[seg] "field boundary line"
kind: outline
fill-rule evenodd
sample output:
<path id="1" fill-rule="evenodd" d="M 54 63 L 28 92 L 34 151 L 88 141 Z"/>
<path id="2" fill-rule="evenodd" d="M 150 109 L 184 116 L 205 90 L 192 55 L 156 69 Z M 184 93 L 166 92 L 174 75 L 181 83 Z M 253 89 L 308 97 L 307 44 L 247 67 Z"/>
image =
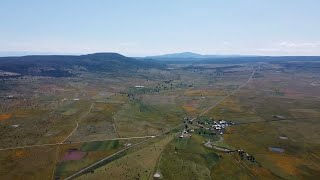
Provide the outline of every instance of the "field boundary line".
<path id="1" fill-rule="evenodd" d="M 156 137 L 151 135 L 150 136 L 132 137 L 114 138 L 102 139 L 98 140 L 100 139 L 91 140 L 79 141 L 58 143 L 46 144 L 31 145 L 15 147 L 4 148 L 0 149 L 0 151 L 10 150 L 19 149 L 29 148 L 38 147 L 53 146 L 58 145 L 75 144 L 83 143 L 98 142 L 108 141 L 117 140 L 122 140 L 137 139 L 152 138 Z"/>

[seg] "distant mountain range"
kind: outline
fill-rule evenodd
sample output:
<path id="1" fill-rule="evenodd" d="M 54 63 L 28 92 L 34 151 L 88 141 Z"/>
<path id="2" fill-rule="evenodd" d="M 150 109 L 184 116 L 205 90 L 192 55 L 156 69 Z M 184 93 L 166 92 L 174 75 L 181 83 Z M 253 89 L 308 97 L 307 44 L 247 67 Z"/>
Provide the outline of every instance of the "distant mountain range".
<path id="1" fill-rule="evenodd" d="M 263 62 L 270 62 L 275 61 L 273 62 L 286 61 L 302 61 L 300 60 L 309 61 L 320 61 L 320 56 L 269 56 L 247 55 L 205 55 L 189 52 L 185 52 L 181 53 L 177 53 L 169 54 L 154 56 L 148 56 L 143 59 L 148 60 L 156 60 L 161 61 L 167 63 L 196 63 L 200 64 L 203 63 L 207 64 L 218 63 L 242 63 Z"/>
<path id="2" fill-rule="evenodd" d="M 146 69 L 150 68 L 159 69 L 166 69 L 170 63 L 191 63 L 195 64 L 234 63 L 270 62 L 301 61 L 320 61 L 320 56 L 277 56 L 279 57 L 271 56 L 254 56 L 232 55 L 204 55 L 188 52 L 183 53 L 169 54 L 157 56 L 152 56 L 141 58 L 135 58 L 127 57 L 117 53 L 98 53 L 83 55 L 35 55 L 16 57 L 0 57 L 0 74 L 4 74 L 0 78 L 4 78 L 10 76 L 22 76 L 26 75 L 33 76 L 42 76 L 61 77 L 76 76 L 80 73 L 84 72 L 99 73 L 118 73 L 125 74 L 137 72 L 138 69 Z"/>
<path id="3" fill-rule="evenodd" d="M 205 55 L 189 52 L 183 52 L 181 53 L 177 53 L 169 54 L 154 56 L 149 56 L 145 57 L 148 58 L 160 60 L 184 60 L 189 59 L 199 60 L 217 58 L 223 58 L 240 57 L 251 57 L 253 56 L 237 55 Z"/>

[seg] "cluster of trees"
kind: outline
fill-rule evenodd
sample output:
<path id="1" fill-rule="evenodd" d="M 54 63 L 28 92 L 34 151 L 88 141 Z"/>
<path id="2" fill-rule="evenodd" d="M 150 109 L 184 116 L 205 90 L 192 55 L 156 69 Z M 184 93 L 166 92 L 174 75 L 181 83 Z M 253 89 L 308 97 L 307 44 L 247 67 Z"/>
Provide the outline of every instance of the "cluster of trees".
<path id="1" fill-rule="evenodd" d="M 206 131 L 203 132 L 199 131 L 199 135 L 203 134 L 204 135 L 216 135 L 216 133 L 212 132 L 204 132 Z"/>
<path id="2" fill-rule="evenodd" d="M 251 155 L 249 155 L 242 150 L 239 150 L 238 152 L 240 157 L 241 157 L 242 160 L 246 159 L 245 158 L 250 161 L 253 162 L 255 162 L 255 157 Z"/>

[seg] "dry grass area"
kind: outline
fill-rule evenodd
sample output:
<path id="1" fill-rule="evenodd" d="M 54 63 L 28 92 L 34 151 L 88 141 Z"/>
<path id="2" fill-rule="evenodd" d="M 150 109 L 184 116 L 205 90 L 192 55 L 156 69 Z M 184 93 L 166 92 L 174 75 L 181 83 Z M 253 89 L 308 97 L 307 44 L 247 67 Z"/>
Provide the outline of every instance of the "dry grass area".
<path id="1" fill-rule="evenodd" d="M 223 135 L 213 135 L 217 145 L 234 149 L 242 149 L 256 158 L 257 163 L 241 160 L 237 153 L 226 154 L 207 148 L 203 145 L 209 136 L 203 136 L 197 133 L 197 126 L 190 126 L 196 130 L 192 137 L 179 139 L 170 134 L 160 138 L 155 138 L 147 143 L 128 150 L 121 157 L 95 169 L 90 173 L 82 175 L 77 179 L 152 179 L 153 173 L 160 172 L 167 179 L 320 179 L 320 136 L 319 132 L 320 104 L 320 90 L 317 84 L 319 75 L 314 72 L 290 71 L 278 65 L 265 63 L 266 69 L 257 72 L 252 81 L 205 114 L 202 118 L 230 120 L 239 124 L 227 128 Z M 61 78 L 35 77 L 6 81 L 7 88 L 11 89 L 10 94 L 0 88 L 1 101 L 0 110 L 0 147 L 5 148 L 18 146 L 60 142 L 69 135 L 79 121 L 79 126 L 67 141 L 100 140 L 119 137 L 133 137 L 151 135 L 156 135 L 181 123 L 184 117 L 195 117 L 241 85 L 251 76 L 252 65 L 247 65 L 224 68 L 222 64 L 196 66 L 176 65 L 174 70 L 139 69 L 137 73 L 114 77 L 109 74 L 84 73 L 79 77 Z M 107 141 L 16 149 L 0 151 L 0 179 L 50 179 L 54 177 L 64 178 L 97 161 L 139 141 L 139 139 Z M 270 147 L 282 148 L 283 152 L 270 151 Z M 4 98 L 12 93 L 14 98 Z M 284 118 L 279 121 L 274 115 Z M 135 88 L 136 84 L 145 88 Z M 73 155 L 77 157 L 65 158 Z"/>
<path id="2" fill-rule="evenodd" d="M 255 123 L 239 125 L 231 127 L 224 136 L 224 142 L 231 145 L 237 149 L 243 149 L 250 154 L 254 155 L 262 167 L 254 166 L 240 160 L 242 170 L 233 166 L 228 173 L 219 171 L 219 164 L 214 169 L 215 174 L 226 174 L 231 180 L 235 177 L 252 179 L 256 178 L 261 179 L 272 179 L 276 178 L 293 179 L 310 179 L 318 177 L 320 173 L 319 156 L 319 124 L 318 119 L 320 116 L 315 94 L 313 94 L 314 98 L 305 98 L 311 95 L 300 90 L 299 93 L 292 93 L 304 85 L 296 81 L 294 89 L 289 93 L 288 89 L 291 89 L 290 79 L 285 73 L 278 77 L 269 72 L 264 74 L 264 77 L 253 81 L 248 87 L 243 89 L 235 96 L 227 99 L 211 112 L 213 116 L 226 119 L 231 119 L 237 122 L 253 122 Z M 234 164 L 234 160 L 225 158 L 220 162 L 223 168 L 227 168 L 224 164 Z M 277 120 L 272 115 L 282 115 L 286 120 L 275 122 L 261 122 L 264 121 Z M 276 147 L 284 149 L 283 153 L 270 151 L 268 147 Z M 274 87 L 280 91 L 287 89 L 282 93 L 274 93 Z M 279 137 L 285 137 L 288 139 L 282 139 Z"/>
<path id="3" fill-rule="evenodd" d="M 143 95 L 142 98 L 145 103 L 151 105 L 157 105 L 162 106 L 175 105 L 176 103 L 176 99 L 177 95 L 168 95 L 157 94 L 153 95 Z"/>
<path id="4" fill-rule="evenodd" d="M 203 97 L 212 96 L 225 96 L 227 94 L 226 91 L 218 90 L 202 89 L 193 90 L 195 89 L 189 89 L 191 90 L 187 90 L 184 94 L 186 96 L 199 96 L 197 97 L 205 96 Z"/>
<path id="5" fill-rule="evenodd" d="M 55 159 L 56 147 L 45 147 L 41 148 L 23 149 L 3 151 L 0 152 L 0 179 L 40 179 L 38 180 L 47 179 L 51 179 L 53 174 L 53 170 L 55 165 Z"/>
<path id="6" fill-rule="evenodd" d="M 180 108 L 174 105 L 163 106 L 161 105 L 157 106 L 149 105 L 142 101 L 138 100 L 134 100 L 122 106 L 122 108 L 115 114 L 114 119 L 118 133 L 120 137 L 155 135 L 160 133 L 174 126 L 179 124 L 184 115 L 184 114 Z"/>
<path id="7" fill-rule="evenodd" d="M 103 103 L 99 102 L 101 103 L 95 103 L 93 104 L 91 109 L 87 110 L 87 112 L 86 116 L 81 119 L 80 118 L 79 126 L 74 133 L 70 137 L 67 141 L 79 141 L 100 140 L 109 139 L 118 137 L 117 130 L 115 126 L 113 117 L 121 107 L 123 105 L 119 103 Z"/>
<path id="8" fill-rule="evenodd" d="M 12 114 L 1 114 L 0 117 L 0 121 L 3 121 L 8 119 L 12 117 Z"/>
<path id="9" fill-rule="evenodd" d="M 157 170 L 156 166 L 162 152 L 168 143 L 173 139 L 174 135 L 168 135 L 160 140 L 145 147 L 141 149 L 126 155 L 112 162 L 97 169 L 92 173 L 83 175 L 76 179 L 102 179 L 106 177 L 113 179 L 153 179 L 153 175 Z"/>

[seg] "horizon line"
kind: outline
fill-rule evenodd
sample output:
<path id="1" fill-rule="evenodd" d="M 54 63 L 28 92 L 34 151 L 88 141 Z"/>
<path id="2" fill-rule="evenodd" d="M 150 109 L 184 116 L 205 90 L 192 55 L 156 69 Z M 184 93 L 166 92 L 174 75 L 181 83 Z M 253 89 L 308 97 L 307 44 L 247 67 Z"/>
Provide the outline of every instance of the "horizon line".
<path id="1" fill-rule="evenodd" d="M 188 53 L 196 54 L 204 56 L 223 56 L 244 57 L 319 57 L 320 55 L 289 55 L 275 55 L 255 54 L 237 54 L 233 53 L 227 54 L 221 54 L 209 53 L 203 54 L 190 51 L 175 52 L 171 53 L 167 53 L 151 55 L 146 55 L 134 56 L 128 55 L 125 53 L 118 52 L 114 51 L 101 51 L 84 53 L 67 52 L 69 53 L 63 52 L 47 52 L 17 51 L 0 51 L 0 57 L 14 57 L 35 56 L 56 56 L 54 55 L 61 56 L 77 56 L 93 54 L 104 53 L 116 53 L 127 57 L 138 58 L 143 58 L 160 56 L 167 55 L 179 54 Z M 197 59 L 198 58 L 190 57 L 191 58 Z M 178 58 L 180 57 L 175 57 Z"/>

